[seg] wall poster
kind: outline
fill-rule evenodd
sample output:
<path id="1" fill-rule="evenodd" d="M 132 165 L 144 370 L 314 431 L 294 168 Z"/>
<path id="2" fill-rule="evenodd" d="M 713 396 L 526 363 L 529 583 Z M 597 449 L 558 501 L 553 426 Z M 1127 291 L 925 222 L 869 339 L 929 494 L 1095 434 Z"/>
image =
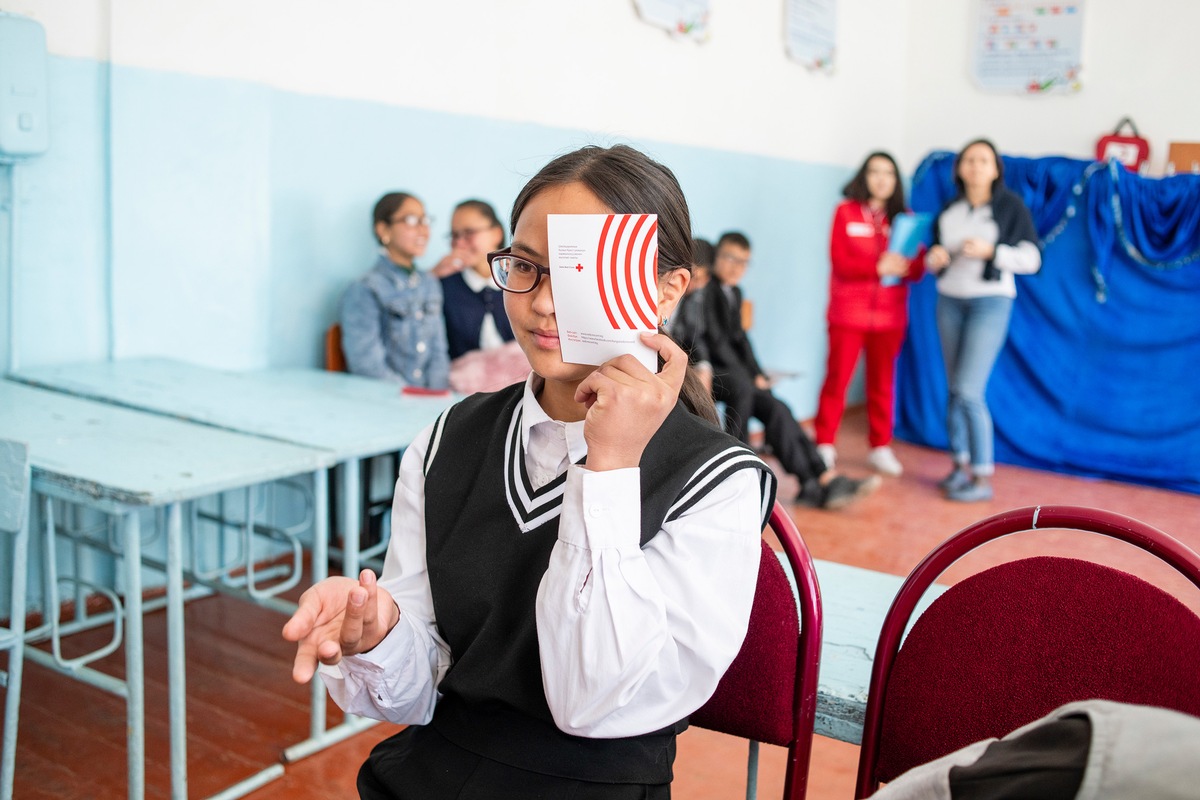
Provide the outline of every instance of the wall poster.
<path id="1" fill-rule="evenodd" d="M 785 8 L 785 32 L 787 53 L 790 58 L 813 71 L 832 73 L 834 66 L 836 49 L 835 45 L 837 0 L 787 0 Z"/>
<path id="2" fill-rule="evenodd" d="M 1079 75 L 1081 67 L 1082 28 L 1085 0 L 976 0 L 977 4 L 973 74 L 980 88 L 991 91 L 1037 93 L 1079 91 L 1082 87 Z"/>
<path id="3" fill-rule="evenodd" d="M 708 39 L 709 0 L 634 0 L 639 15 L 644 22 L 665 29 L 674 36 L 691 39 L 698 42 L 704 42 Z"/>

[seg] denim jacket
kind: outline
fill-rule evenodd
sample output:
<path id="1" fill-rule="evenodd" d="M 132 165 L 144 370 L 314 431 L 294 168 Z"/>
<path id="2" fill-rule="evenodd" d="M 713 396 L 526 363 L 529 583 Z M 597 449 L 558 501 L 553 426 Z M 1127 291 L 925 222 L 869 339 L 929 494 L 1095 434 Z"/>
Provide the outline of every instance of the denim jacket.
<path id="1" fill-rule="evenodd" d="M 426 388 L 443 389 L 449 386 L 449 362 L 443 310 L 443 297 L 439 279 L 419 270 L 405 271 L 382 254 L 373 268 L 346 290 L 341 302 L 340 317 L 343 349 L 350 372 Z"/>

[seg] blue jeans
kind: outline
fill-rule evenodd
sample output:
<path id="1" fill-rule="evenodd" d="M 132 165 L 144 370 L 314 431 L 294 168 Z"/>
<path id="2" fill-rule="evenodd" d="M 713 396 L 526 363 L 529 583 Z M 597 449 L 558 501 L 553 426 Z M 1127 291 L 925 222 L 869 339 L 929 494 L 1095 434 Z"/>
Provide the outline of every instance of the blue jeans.
<path id="1" fill-rule="evenodd" d="M 949 398 L 947 413 L 947 427 L 950 449 L 956 464 L 970 464 L 975 475 L 987 476 L 994 472 L 993 424 L 985 399 L 986 386 L 997 357 L 1006 340 L 1013 298 L 996 296 L 962 299 L 939 295 L 936 309 L 937 321 L 948 382 Z"/>

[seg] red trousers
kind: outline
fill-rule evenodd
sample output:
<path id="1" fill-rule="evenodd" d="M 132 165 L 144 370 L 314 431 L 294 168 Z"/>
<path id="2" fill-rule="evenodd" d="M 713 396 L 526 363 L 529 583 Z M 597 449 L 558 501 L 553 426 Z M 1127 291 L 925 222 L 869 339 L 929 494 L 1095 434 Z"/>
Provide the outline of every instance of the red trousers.
<path id="1" fill-rule="evenodd" d="M 829 351 L 826 376 L 821 390 L 815 428 L 817 444 L 833 444 L 844 411 L 846 390 L 851 379 L 860 353 L 866 350 L 866 389 L 870 446 L 875 447 L 886 445 L 892 440 L 894 413 L 894 385 L 895 363 L 906 333 L 903 328 L 869 331 L 832 325 L 829 330 Z"/>

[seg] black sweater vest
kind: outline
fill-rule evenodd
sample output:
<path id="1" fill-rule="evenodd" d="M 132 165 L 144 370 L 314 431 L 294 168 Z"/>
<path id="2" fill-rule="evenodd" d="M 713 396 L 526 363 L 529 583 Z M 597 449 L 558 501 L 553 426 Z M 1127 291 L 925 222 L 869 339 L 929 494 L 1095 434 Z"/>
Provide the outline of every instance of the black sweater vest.
<path id="1" fill-rule="evenodd" d="M 520 432 L 523 382 L 495 393 L 474 395 L 448 409 L 435 424 L 425 464 L 425 512 L 428 571 L 439 632 L 451 648 L 453 663 L 439 687 L 442 694 L 432 723 L 444 736 L 467 750 L 523 769 L 575 779 L 617 783 L 669 783 L 675 735 L 686 727 L 686 720 L 653 733 L 621 739 L 592 739 L 567 735 L 555 726 L 544 695 L 534 612 L 537 591 L 556 540 L 565 474 L 536 490 L 527 476 Z M 641 461 L 642 545 L 655 536 L 665 521 L 679 516 L 729 474 L 745 467 L 760 470 L 764 522 L 774 500 L 774 478 L 768 467 L 742 444 L 677 405 L 648 445 Z"/>

